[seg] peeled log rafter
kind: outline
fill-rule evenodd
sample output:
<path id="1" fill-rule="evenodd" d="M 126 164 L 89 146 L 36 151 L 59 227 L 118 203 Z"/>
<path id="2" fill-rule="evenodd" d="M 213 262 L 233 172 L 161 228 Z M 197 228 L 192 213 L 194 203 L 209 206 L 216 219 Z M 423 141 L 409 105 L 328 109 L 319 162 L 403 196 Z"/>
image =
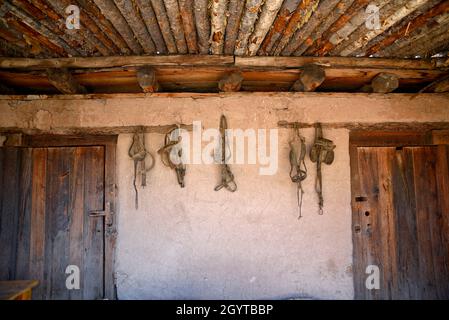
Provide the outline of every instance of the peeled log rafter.
<path id="1" fill-rule="evenodd" d="M 202 54 L 208 54 L 210 45 L 209 43 L 210 35 L 210 28 L 208 8 L 208 0 L 194 0 L 194 14 L 198 38 L 198 42 L 199 52 Z"/>
<path id="2" fill-rule="evenodd" d="M 443 33 L 447 33 L 447 30 L 449 30 L 449 13 L 439 16 L 439 17 L 422 28 L 416 30 L 408 36 L 398 40 L 390 46 L 376 53 L 376 56 L 382 57 L 395 56 L 405 56 L 408 54 L 412 53 L 414 48 L 424 41 L 428 44 L 429 42 L 428 35 L 440 35 Z"/>
<path id="3" fill-rule="evenodd" d="M 158 92 L 160 88 L 158 81 L 157 82 L 156 72 L 153 68 L 145 66 L 141 67 L 137 70 L 137 74 L 136 74 L 139 85 L 142 89 L 144 93 L 151 93 Z"/>
<path id="4" fill-rule="evenodd" d="M 105 38 L 99 29 L 95 24 L 89 17 L 88 15 L 84 15 L 80 14 L 80 23 L 84 27 L 76 30 L 69 30 L 67 29 L 61 34 L 70 37 L 78 38 L 80 37 L 85 40 L 80 42 L 85 46 L 89 45 L 96 49 L 101 55 L 106 56 L 110 55 L 116 52 L 117 49 L 113 43 L 109 39 Z M 67 0 L 46 0 L 58 14 L 62 17 L 66 17 L 65 9 L 71 4 L 71 2 Z M 91 27 L 100 34 L 95 37 L 93 32 L 91 32 Z M 65 27 L 65 19 L 59 22 Z M 110 48 L 109 45 L 113 45 L 113 49 Z"/>
<path id="5" fill-rule="evenodd" d="M 399 86 L 399 79 L 397 75 L 393 74 L 385 73 L 381 73 L 374 78 L 371 83 L 372 91 L 375 93 L 390 93 L 397 89 Z"/>
<path id="6" fill-rule="evenodd" d="M 290 90 L 300 92 L 312 92 L 316 90 L 324 81 L 326 77 L 325 72 L 323 68 L 315 64 L 309 64 L 304 66 L 299 78 L 292 86 Z"/>
<path id="7" fill-rule="evenodd" d="M 298 5 L 301 0 L 285 0 L 282 5 L 271 29 L 268 33 L 263 41 L 261 46 L 259 50 L 259 55 L 267 55 L 272 49 L 275 44 L 282 35 L 284 29 L 288 22 L 292 16 Z"/>
<path id="8" fill-rule="evenodd" d="M 280 54 L 284 48 L 289 42 L 294 33 L 305 24 L 306 24 L 318 6 L 319 0 L 303 0 L 300 4 L 292 17 L 289 22 L 281 38 L 274 51 L 273 50 L 273 55 L 280 55 Z"/>
<path id="9" fill-rule="evenodd" d="M 412 32 L 418 28 L 420 28 L 426 24 L 429 20 L 438 15 L 444 14 L 449 12 L 449 1 L 443 1 L 438 5 L 434 7 L 425 13 L 410 21 L 410 24 L 405 25 L 401 28 L 384 39 L 376 44 L 372 46 L 366 51 L 366 55 L 370 55 L 375 53 L 393 44 L 396 40 L 401 38 L 405 33 L 408 29 L 408 32 Z"/>
<path id="10" fill-rule="evenodd" d="M 54 36 L 59 37 L 69 47 L 77 51 L 83 56 L 87 56 L 97 51 L 95 47 L 88 42 L 86 44 L 86 40 L 82 35 L 75 33 L 68 34 L 60 27 L 64 22 L 61 16 L 45 3 L 42 3 L 42 0 L 33 0 L 31 4 L 23 0 L 14 0 L 10 2 L 18 11 L 10 11 L 21 21 L 31 26 L 36 25 L 41 25 L 46 28 L 53 34 L 48 37 Z M 36 43 L 35 39 L 27 38 L 27 42 Z M 46 20 L 45 17 L 49 17 Z"/>
<path id="11" fill-rule="evenodd" d="M 173 35 L 171 31 L 170 23 L 167 14 L 163 0 L 150 0 L 154 11 L 157 18 L 158 23 L 168 51 L 170 54 L 174 54 L 178 53 Z"/>
<path id="12" fill-rule="evenodd" d="M 411 0 L 413 1 L 408 1 L 407 5 L 401 7 L 395 12 L 391 15 L 384 19 L 380 29 L 377 30 L 375 29 L 368 32 L 362 37 L 358 39 L 341 51 L 341 56 L 347 56 L 351 54 L 358 49 L 365 46 L 370 41 L 387 30 L 395 24 L 427 2 L 429 0 Z M 323 52 L 327 48 L 323 47 L 318 53 Z"/>
<path id="13" fill-rule="evenodd" d="M 162 35 L 154 12 L 150 2 L 145 0 L 136 0 L 136 2 L 144 22 L 151 37 L 155 45 L 157 52 L 161 54 L 167 54 L 167 49 Z"/>
<path id="14" fill-rule="evenodd" d="M 354 25 L 354 21 L 357 20 L 359 15 L 366 16 L 365 9 L 362 9 L 359 14 L 352 18 L 344 27 L 339 30 L 335 34 L 331 36 L 330 41 L 334 47 L 328 50 L 329 55 L 340 55 L 340 52 L 346 47 L 358 39 L 362 38 L 366 33 L 370 32 L 370 30 L 366 28 L 365 21 L 363 21 L 357 29 L 350 33 L 349 26 Z M 369 4 L 375 4 L 379 9 L 379 14 L 381 11 L 382 15 L 379 18 L 388 16 L 394 13 L 397 9 L 397 2 L 390 2 L 390 0 L 377 0 Z M 381 20 L 378 22 L 381 23 Z"/>
<path id="15" fill-rule="evenodd" d="M 122 37 L 134 54 L 142 54 L 143 50 L 140 44 L 136 40 L 133 32 L 115 4 L 110 0 L 93 0 L 102 13 L 112 24 Z"/>
<path id="16" fill-rule="evenodd" d="M 38 43 L 49 49 L 49 51 L 53 51 L 60 56 L 77 56 L 81 54 L 75 49 L 69 46 L 47 28 L 34 20 L 27 15 L 19 11 L 12 6 L 7 8 L 11 10 L 4 18 L 9 25 L 13 25 L 15 29 L 24 34 L 24 40 L 28 38 L 34 43 Z M 4 4 L 8 6 L 10 4 L 6 3 Z"/>
<path id="17" fill-rule="evenodd" d="M 336 32 L 346 25 L 346 23 L 352 19 L 355 15 L 367 5 L 369 4 L 371 0 L 355 0 L 344 13 L 340 15 L 338 19 L 322 34 L 306 52 L 306 55 L 323 55 L 323 51 L 330 49 L 328 47 L 330 43 L 329 40 Z"/>
<path id="18" fill-rule="evenodd" d="M 247 50 L 248 40 L 253 30 L 256 19 L 257 20 L 259 12 L 264 0 L 247 0 L 245 7 L 244 15 L 241 20 L 238 37 L 236 41 L 234 53 L 236 55 L 245 55 Z"/>
<path id="19" fill-rule="evenodd" d="M 241 88 L 242 83 L 244 79 L 243 78 L 242 74 L 239 72 L 234 72 L 224 77 L 219 81 L 218 86 L 220 92 L 238 92 Z"/>
<path id="20" fill-rule="evenodd" d="M 138 41 L 141 45 L 147 54 L 152 54 L 156 52 L 156 48 L 146 27 L 141 18 L 139 13 L 134 6 L 133 0 L 113 0 L 122 15 L 128 23 Z"/>
<path id="21" fill-rule="evenodd" d="M 131 52 L 126 42 L 117 31 L 108 19 L 103 15 L 99 9 L 93 2 L 93 0 L 76 0 L 81 6 L 87 14 L 89 14 L 92 20 L 97 24 L 104 34 L 108 36 L 113 43 L 117 46 L 122 54 L 130 54 Z"/>
<path id="22" fill-rule="evenodd" d="M 184 29 L 185 37 L 187 44 L 188 50 L 190 54 L 194 54 L 198 53 L 197 35 L 196 30 L 194 17 L 193 12 L 193 0 L 179 0 L 180 13 L 181 15 Z"/>
<path id="23" fill-rule="evenodd" d="M 273 23 L 280 8 L 284 0 L 273 0 L 271 1 L 267 1 L 264 6 L 254 29 L 254 31 L 250 37 L 249 41 L 248 50 L 248 55 L 255 56 L 261 44 Z"/>
<path id="24" fill-rule="evenodd" d="M 235 48 L 235 44 L 238 34 L 241 19 L 243 12 L 245 1 L 239 0 L 230 0 L 228 8 L 229 16 L 227 23 L 225 35 L 225 39 L 224 52 L 227 55 L 233 55 Z"/>
<path id="25" fill-rule="evenodd" d="M 177 0 L 164 0 L 165 6 L 170 23 L 171 28 L 175 41 L 178 53 L 184 54 L 188 53 L 188 50 L 186 42 L 182 23 L 182 19 L 180 13 L 178 2 Z"/>
<path id="26" fill-rule="evenodd" d="M 340 1 L 336 1 L 329 1 L 321 2 L 322 6 L 319 6 L 318 10 L 312 17 L 311 22 L 307 24 L 304 28 L 298 30 L 294 37 L 293 36 L 294 40 L 299 39 L 298 43 L 301 43 L 294 50 L 294 56 L 301 56 L 322 34 L 324 32 L 336 21 L 340 14 L 346 10 L 350 2 L 346 0 Z M 283 55 L 286 55 L 286 48 L 283 52 Z M 313 26 L 312 30 L 309 28 Z M 291 41 L 289 45 L 292 43 Z"/>
<path id="27" fill-rule="evenodd" d="M 86 89 L 78 83 L 71 73 L 68 69 L 63 69 L 59 68 L 57 69 L 47 69 L 47 77 L 49 82 L 57 89 L 64 94 L 83 94 L 87 93 Z"/>
<path id="28" fill-rule="evenodd" d="M 210 41 L 211 45 L 211 50 L 212 54 L 222 54 L 224 47 L 224 42 L 226 26 L 227 18 L 226 19 L 227 0 L 212 0 L 211 17 L 211 37 Z"/>

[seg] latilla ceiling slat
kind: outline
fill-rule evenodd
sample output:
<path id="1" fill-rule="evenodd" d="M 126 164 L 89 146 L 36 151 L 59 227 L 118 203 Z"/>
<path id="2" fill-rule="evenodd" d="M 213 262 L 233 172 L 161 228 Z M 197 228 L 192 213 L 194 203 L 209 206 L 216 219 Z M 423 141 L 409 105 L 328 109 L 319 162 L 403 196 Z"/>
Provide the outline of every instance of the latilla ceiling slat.
<path id="1" fill-rule="evenodd" d="M 141 18 L 139 13 L 136 9 L 134 1 L 130 0 L 114 0 L 114 2 L 121 13 L 123 17 L 131 28 L 135 36 L 142 47 L 147 54 L 156 54 L 156 48 L 154 43 L 146 27 Z"/>
<path id="2" fill-rule="evenodd" d="M 237 0 L 230 0 L 229 2 L 228 9 L 229 17 L 227 22 L 225 38 L 225 42 L 224 53 L 227 55 L 233 55 L 235 48 L 235 43 L 237 39 L 240 25 L 241 18 L 245 7 L 245 1 Z"/>
<path id="3" fill-rule="evenodd" d="M 109 0 L 93 0 L 99 8 L 104 16 L 111 21 L 112 24 L 126 42 L 134 54 L 142 54 L 143 50 L 142 46 L 137 42 L 134 36 L 133 32 L 127 22 L 123 17 L 113 1 Z"/>
<path id="4" fill-rule="evenodd" d="M 272 54 L 277 56 L 280 55 L 285 46 L 286 46 L 297 29 L 301 28 L 310 18 L 317 7 L 320 1 L 314 0 L 304 0 L 299 4 L 298 8 L 290 20 L 282 36 Z"/>
<path id="5" fill-rule="evenodd" d="M 224 48 L 224 40 L 225 36 L 224 36 L 226 28 L 226 16 L 227 0 L 213 0 L 211 8 L 211 54 L 223 54 Z"/>
<path id="6" fill-rule="evenodd" d="M 184 32 L 189 54 L 198 54 L 198 48 L 197 35 L 193 11 L 193 0 L 179 0 L 179 4 L 180 12 L 182 20 Z"/>
<path id="7" fill-rule="evenodd" d="M 169 20 L 171 28 L 175 41 L 178 53 L 183 54 L 187 54 L 188 50 L 185 38 L 178 2 L 177 0 L 164 0 L 165 7 Z"/>
<path id="8" fill-rule="evenodd" d="M 137 6 L 145 24 L 150 35 L 156 47 L 157 52 L 161 54 L 167 54 L 167 48 L 163 37 L 161 32 L 152 6 L 150 2 L 145 0 L 136 0 Z"/>
<path id="9" fill-rule="evenodd" d="M 171 31 L 170 24 L 165 7 L 163 0 L 151 0 L 152 7 L 154 11 L 163 37 L 168 51 L 170 54 L 174 54 L 178 53 L 175 41 L 173 35 Z"/>
<path id="10" fill-rule="evenodd" d="M 210 25 L 209 21 L 208 4 L 208 0 L 194 0 L 194 16 L 195 20 L 198 39 L 199 54 L 208 54 L 209 52 Z"/>

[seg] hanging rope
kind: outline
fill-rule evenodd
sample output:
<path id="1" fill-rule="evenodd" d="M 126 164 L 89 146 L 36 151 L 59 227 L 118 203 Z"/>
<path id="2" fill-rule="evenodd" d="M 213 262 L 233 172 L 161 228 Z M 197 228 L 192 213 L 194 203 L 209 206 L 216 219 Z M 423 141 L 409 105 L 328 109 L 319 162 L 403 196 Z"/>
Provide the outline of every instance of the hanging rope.
<path id="1" fill-rule="evenodd" d="M 306 153 L 305 138 L 300 135 L 298 127 L 295 124 L 294 131 L 294 138 L 289 142 L 290 148 L 289 158 L 290 160 L 290 177 L 292 182 L 297 184 L 297 202 L 299 214 L 298 219 L 302 218 L 302 208 L 303 196 L 304 192 L 302 186 L 302 181 L 306 180 L 307 174 L 307 168 L 305 164 L 305 157 Z"/>
<path id="2" fill-rule="evenodd" d="M 137 178 L 139 172 L 141 176 L 141 186 L 144 187 L 146 186 L 146 173 L 153 168 L 155 163 L 153 155 L 146 150 L 145 145 L 145 135 L 142 131 L 142 133 L 134 133 L 132 143 L 128 151 L 128 154 L 134 162 L 134 170 L 133 185 L 135 192 L 135 205 L 136 211 L 138 208 L 138 197 Z M 149 168 L 146 167 L 145 159 L 148 154 L 151 160 L 151 164 Z"/>
<path id="3" fill-rule="evenodd" d="M 229 167 L 227 163 L 230 157 L 230 151 L 227 158 L 226 148 L 230 149 L 227 143 L 226 139 L 227 119 L 223 114 L 220 119 L 220 131 L 221 141 L 220 145 L 221 167 L 221 180 L 220 184 L 215 187 L 214 190 L 217 191 L 221 190 L 223 187 L 231 192 L 235 192 L 237 189 L 237 185 L 234 179 L 234 176 Z"/>
<path id="4" fill-rule="evenodd" d="M 328 165 L 332 164 L 334 160 L 334 154 L 335 144 L 330 140 L 323 138 L 321 123 L 320 125 L 319 123 L 315 125 L 315 141 L 310 152 L 310 157 L 311 161 L 317 163 L 317 175 L 316 179 L 315 188 L 319 198 L 319 214 L 322 215 L 323 213 L 323 208 L 324 204 L 322 182 L 322 177 L 321 164 L 324 163 Z"/>
<path id="5" fill-rule="evenodd" d="M 182 151 L 181 142 L 182 138 L 179 134 L 179 125 L 169 131 L 165 136 L 165 145 L 157 152 L 160 154 L 162 163 L 166 166 L 170 168 L 175 170 L 177 177 L 178 184 L 183 188 L 185 187 L 184 179 L 186 171 L 186 166 L 182 162 Z M 177 163 L 173 162 L 172 155 L 177 157 L 178 159 Z"/>

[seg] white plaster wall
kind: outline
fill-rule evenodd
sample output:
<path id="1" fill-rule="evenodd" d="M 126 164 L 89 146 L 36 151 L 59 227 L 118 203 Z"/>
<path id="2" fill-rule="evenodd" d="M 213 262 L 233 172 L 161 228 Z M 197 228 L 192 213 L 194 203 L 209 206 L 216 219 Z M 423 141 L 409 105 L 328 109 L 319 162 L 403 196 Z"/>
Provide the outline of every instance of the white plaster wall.
<path id="1" fill-rule="evenodd" d="M 232 169 L 239 189 L 235 194 L 224 190 L 217 192 L 213 190 L 219 179 L 219 167 L 215 165 L 188 165 L 186 177 L 186 188 L 182 189 L 177 184 L 175 173 L 162 165 L 158 157 L 155 168 L 148 175 L 149 186 L 139 190 L 140 206 L 138 211 L 134 207 L 134 192 L 132 187 L 133 165 L 127 154 L 132 135 L 120 135 L 117 148 L 118 164 L 119 209 L 117 260 L 117 282 L 119 299 L 255 299 L 314 298 L 353 299 L 353 284 L 351 269 L 352 255 L 349 155 L 348 150 L 348 132 L 344 130 L 328 130 L 324 133 L 337 144 L 334 165 L 323 167 L 325 207 L 324 215 L 318 216 L 317 197 L 314 190 L 315 165 L 307 160 L 309 175 L 304 186 L 303 218 L 298 221 L 296 186 L 289 179 L 288 142 L 292 131 L 281 129 L 279 133 L 279 172 L 272 176 L 260 176 L 258 165 L 233 165 Z M 147 134 L 147 147 L 154 153 L 163 143 L 163 134 Z M 303 130 L 309 146 L 313 140 L 313 129 Z M 239 114 L 227 113 L 230 128 Z M 249 121 L 246 127 L 257 127 L 257 123 Z M 218 117 L 211 119 L 218 126 Z"/>

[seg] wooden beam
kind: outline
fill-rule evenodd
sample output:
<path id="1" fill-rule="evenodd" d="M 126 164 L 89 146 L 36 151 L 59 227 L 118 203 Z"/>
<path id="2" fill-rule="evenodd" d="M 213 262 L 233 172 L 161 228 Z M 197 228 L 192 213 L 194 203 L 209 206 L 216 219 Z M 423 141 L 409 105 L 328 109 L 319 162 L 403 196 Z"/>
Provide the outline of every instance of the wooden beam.
<path id="1" fill-rule="evenodd" d="M 408 24 L 404 26 L 381 41 L 370 47 L 366 50 L 366 55 L 368 56 L 373 54 L 389 46 L 399 39 L 404 35 L 406 31 L 411 32 L 423 26 L 432 18 L 439 15 L 449 12 L 449 1 L 443 1 L 443 2 L 417 17 Z"/>
<path id="2" fill-rule="evenodd" d="M 449 130 L 432 130 L 431 135 L 432 144 L 437 145 L 449 145 Z"/>
<path id="3" fill-rule="evenodd" d="M 429 92 L 442 93 L 449 92 L 449 75 L 447 75 L 435 81 L 428 85 L 420 91 L 421 93 L 425 92 Z"/>
<path id="4" fill-rule="evenodd" d="M 283 3 L 281 8 L 274 22 L 272 27 L 269 31 L 264 40 L 259 50 L 259 55 L 266 55 L 270 52 L 277 42 L 282 35 L 284 29 L 298 6 L 298 5 L 301 0 L 285 0 Z"/>
<path id="5" fill-rule="evenodd" d="M 6 58 L 0 57 L 0 68 L 6 68 L 33 69 L 35 70 L 51 68 L 105 68 L 129 66 L 154 65 L 163 66 L 194 66 L 215 65 L 232 65 L 234 62 L 234 57 L 230 56 L 176 55 L 170 55 L 168 56 L 121 56 L 101 57 L 79 58 L 59 58 L 41 59 L 19 58 Z"/>
<path id="6" fill-rule="evenodd" d="M 238 92 L 241 88 L 241 86 L 243 81 L 243 77 L 241 73 L 239 72 L 233 72 L 230 74 L 225 76 L 219 81 L 218 86 L 220 92 Z"/>
<path id="7" fill-rule="evenodd" d="M 283 2 L 283 0 L 274 0 L 270 2 L 265 2 L 258 20 L 256 24 L 253 32 L 250 37 L 249 41 L 248 50 L 248 55 L 252 56 L 256 55 L 257 51 L 259 50 L 260 46 L 266 35 L 270 29 Z"/>
<path id="8" fill-rule="evenodd" d="M 189 54 L 194 54 L 198 53 L 198 49 L 197 34 L 196 30 L 194 17 L 193 10 L 194 5 L 193 0 L 179 0 L 179 6 L 186 40 Z"/>
<path id="9" fill-rule="evenodd" d="M 399 69 L 432 70 L 439 68 L 445 68 L 449 67 L 445 63 L 445 59 L 394 59 L 372 58 L 333 57 L 275 57 L 235 57 L 235 65 L 239 67 L 266 67 L 289 68 L 297 68 L 312 63 L 329 67 L 372 68 Z M 2 67 L 1 58 L 0 59 L 0 67 Z"/>
<path id="10" fill-rule="evenodd" d="M 84 94 L 88 92 L 84 87 L 79 84 L 68 69 L 47 69 L 46 73 L 49 81 L 54 87 L 64 94 Z"/>
<path id="11" fill-rule="evenodd" d="M 323 68 L 314 64 L 307 64 L 303 69 L 298 80 L 295 82 L 291 88 L 291 91 L 304 92 L 312 92 L 316 90 L 324 81 L 326 77 L 325 72 Z"/>
<path id="12" fill-rule="evenodd" d="M 140 67 L 137 72 L 137 78 L 139 85 L 142 89 L 144 93 L 151 93 L 158 92 L 160 88 L 158 81 L 157 82 L 156 72 L 153 68 L 149 67 Z"/>
<path id="13" fill-rule="evenodd" d="M 248 40 L 250 36 L 253 29 L 255 23 L 258 17 L 259 11 L 264 1 L 262 0 L 247 0 L 245 6 L 244 14 L 241 20 L 238 37 L 236 41 L 234 53 L 237 56 L 246 54 L 248 44 Z"/>
<path id="14" fill-rule="evenodd" d="M 156 53 L 156 48 L 154 43 L 147 29 L 140 16 L 140 14 L 133 5 L 132 1 L 126 0 L 113 0 L 113 1 L 131 28 L 135 36 L 142 47 L 147 54 L 152 54 Z"/>
<path id="15" fill-rule="evenodd" d="M 399 86 L 399 79 L 397 75 L 388 73 L 381 73 L 374 78 L 371 83 L 372 91 L 375 93 L 390 93 L 397 89 Z"/>
<path id="16" fill-rule="evenodd" d="M 238 34 L 241 18 L 244 9 L 245 1 L 237 0 L 230 0 L 228 8 L 229 16 L 227 23 L 225 37 L 224 53 L 228 55 L 233 55 L 235 48 L 235 44 Z"/>
<path id="17" fill-rule="evenodd" d="M 212 0 L 211 15 L 211 53 L 216 55 L 223 54 L 224 48 L 224 42 L 226 26 L 227 19 L 226 18 L 227 0 Z"/>
<path id="18" fill-rule="evenodd" d="M 171 30 L 174 37 L 178 53 L 183 54 L 188 53 L 187 42 L 186 44 L 185 36 L 183 28 L 182 20 L 179 8 L 178 1 L 176 0 L 164 0 L 165 7 L 170 24 Z"/>
<path id="19" fill-rule="evenodd" d="M 139 43 L 136 40 L 132 30 L 114 3 L 110 0 L 93 0 L 100 10 L 103 15 L 109 20 L 127 44 L 134 54 L 143 54 L 143 49 Z"/>
<path id="20" fill-rule="evenodd" d="M 152 6 L 149 1 L 141 0 L 136 0 L 136 2 L 148 31 L 155 45 L 158 54 L 167 54 L 167 48 L 163 37 L 158 25 L 157 19 Z"/>
<path id="21" fill-rule="evenodd" d="M 173 35 L 171 31 L 170 24 L 165 7 L 163 0 L 151 0 L 152 7 L 155 13 L 163 37 L 169 53 L 174 54 L 178 53 L 175 41 Z"/>
<path id="22" fill-rule="evenodd" d="M 199 53 L 204 54 L 208 54 L 210 45 L 209 43 L 210 33 L 210 26 L 209 19 L 208 4 L 209 0 L 194 0 L 194 14 L 198 39 Z"/>

